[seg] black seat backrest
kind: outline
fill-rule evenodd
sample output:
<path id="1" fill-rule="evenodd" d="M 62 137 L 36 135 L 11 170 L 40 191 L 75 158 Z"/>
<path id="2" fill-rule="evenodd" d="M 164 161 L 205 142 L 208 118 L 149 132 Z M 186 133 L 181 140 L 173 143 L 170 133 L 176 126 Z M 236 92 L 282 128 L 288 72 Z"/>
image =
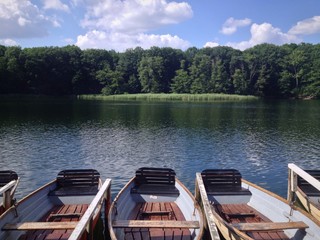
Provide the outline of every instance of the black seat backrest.
<path id="1" fill-rule="evenodd" d="M 202 171 L 201 175 L 205 186 L 205 187 L 219 189 L 228 188 L 232 188 L 237 189 L 237 188 L 241 189 L 241 179 L 242 177 L 239 171 L 235 169 L 209 169 Z"/>
<path id="2" fill-rule="evenodd" d="M 57 183 L 58 187 L 83 187 L 94 186 L 98 186 L 99 184 L 100 175 L 98 171 L 93 169 L 77 169 L 75 170 L 64 170 L 59 172 L 57 176 Z"/>
<path id="3" fill-rule="evenodd" d="M 308 173 L 312 176 L 319 181 L 320 181 L 320 170 L 303 170 Z M 298 177 L 298 185 L 299 187 L 304 186 L 311 186 L 308 182 L 299 176 Z"/>
<path id="4" fill-rule="evenodd" d="M 156 168 L 142 167 L 144 168 L 139 168 L 136 172 L 135 181 L 135 185 L 138 186 L 146 184 L 151 185 L 175 185 L 175 178 L 176 174 L 175 171 L 169 168 Z"/>
<path id="5" fill-rule="evenodd" d="M 6 185 L 8 183 L 13 180 L 17 180 L 18 178 L 18 177 L 17 173 L 11 170 L 7 170 L 3 171 L 0 171 L 0 187 L 2 187 Z"/>
<path id="6" fill-rule="evenodd" d="M 305 192 L 305 194 L 312 196 L 320 196 L 320 191 L 318 190 L 309 183 L 304 179 L 299 176 L 298 177 L 298 183 L 297 183 L 300 188 Z M 312 176 L 319 181 L 320 181 L 320 170 L 303 170 L 308 173 Z"/>

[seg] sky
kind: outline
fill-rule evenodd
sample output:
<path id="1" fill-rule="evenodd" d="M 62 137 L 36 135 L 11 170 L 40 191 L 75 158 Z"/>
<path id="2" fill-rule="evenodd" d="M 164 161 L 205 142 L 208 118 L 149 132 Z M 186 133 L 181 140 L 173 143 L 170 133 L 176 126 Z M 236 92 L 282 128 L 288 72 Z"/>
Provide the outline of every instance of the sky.
<path id="1" fill-rule="evenodd" d="M 76 45 L 83 49 L 94 48 L 112 50 L 122 52 L 130 48 L 140 47 L 147 49 L 153 46 L 164 47 L 170 47 L 185 50 L 190 47 L 204 48 L 202 47 L 229 46 L 236 49 L 244 50 L 262 43 L 270 43 L 278 45 L 302 42 L 316 44 L 320 43 L 320 0 L 164 0 L 0 0 L 0 45 L 12 46 L 17 45 L 23 48 L 35 47 Z"/>

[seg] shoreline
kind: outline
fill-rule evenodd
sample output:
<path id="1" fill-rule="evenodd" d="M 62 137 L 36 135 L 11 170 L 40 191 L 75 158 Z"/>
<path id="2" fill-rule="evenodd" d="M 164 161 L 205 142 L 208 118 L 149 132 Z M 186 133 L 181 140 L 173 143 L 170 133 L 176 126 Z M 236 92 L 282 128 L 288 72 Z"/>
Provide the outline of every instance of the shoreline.
<path id="1" fill-rule="evenodd" d="M 202 102 L 225 101 L 252 101 L 261 99 L 261 98 L 253 96 L 236 95 L 224 94 L 179 94 L 151 93 L 147 93 L 145 94 L 130 94 L 108 95 L 99 95 L 101 94 L 93 95 L 78 95 L 77 98 L 83 100 L 111 100 L 115 101 L 120 100 L 149 101 L 171 101 L 194 102 Z"/>

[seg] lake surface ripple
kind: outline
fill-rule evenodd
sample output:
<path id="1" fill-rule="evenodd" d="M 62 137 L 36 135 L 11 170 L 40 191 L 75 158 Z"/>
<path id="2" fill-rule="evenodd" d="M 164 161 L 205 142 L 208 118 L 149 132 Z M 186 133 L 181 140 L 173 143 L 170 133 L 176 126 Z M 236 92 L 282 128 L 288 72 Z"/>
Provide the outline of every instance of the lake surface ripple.
<path id="1" fill-rule="evenodd" d="M 285 197 L 287 189 L 287 163 L 294 163 L 306 169 L 320 169 L 320 110 L 320 101 L 265 101 L 243 102 L 192 103 L 174 102 L 130 102 L 86 101 L 67 99 L 31 99 L 23 100 L 16 98 L 3 98 L 0 104 L 0 169 L 11 169 L 16 171 L 22 179 L 17 191 L 18 199 L 47 182 L 53 179 L 60 170 L 74 168 L 96 168 L 104 178 L 113 178 L 112 192 L 114 196 L 133 175 L 136 169 L 143 166 L 175 168 L 177 175 L 192 192 L 194 189 L 195 173 L 207 168 L 237 168 L 245 178 Z"/>

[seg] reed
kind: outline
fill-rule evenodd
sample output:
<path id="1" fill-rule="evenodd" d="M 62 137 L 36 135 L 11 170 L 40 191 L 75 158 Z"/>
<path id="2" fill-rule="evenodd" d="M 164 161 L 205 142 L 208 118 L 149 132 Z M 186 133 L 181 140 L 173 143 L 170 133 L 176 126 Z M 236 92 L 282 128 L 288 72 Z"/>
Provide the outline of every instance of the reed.
<path id="1" fill-rule="evenodd" d="M 202 102 L 225 101 L 245 101 L 256 100 L 260 98 L 253 96 L 248 96 L 229 94 L 177 94 L 173 93 L 169 94 L 159 93 L 148 93 L 146 94 L 131 94 L 111 95 L 105 96 L 107 95 L 79 95 L 78 98 L 85 100 L 109 100 L 118 101 L 116 100 L 125 101 L 135 100 L 138 101 L 178 101 L 193 102 L 198 101 Z"/>

